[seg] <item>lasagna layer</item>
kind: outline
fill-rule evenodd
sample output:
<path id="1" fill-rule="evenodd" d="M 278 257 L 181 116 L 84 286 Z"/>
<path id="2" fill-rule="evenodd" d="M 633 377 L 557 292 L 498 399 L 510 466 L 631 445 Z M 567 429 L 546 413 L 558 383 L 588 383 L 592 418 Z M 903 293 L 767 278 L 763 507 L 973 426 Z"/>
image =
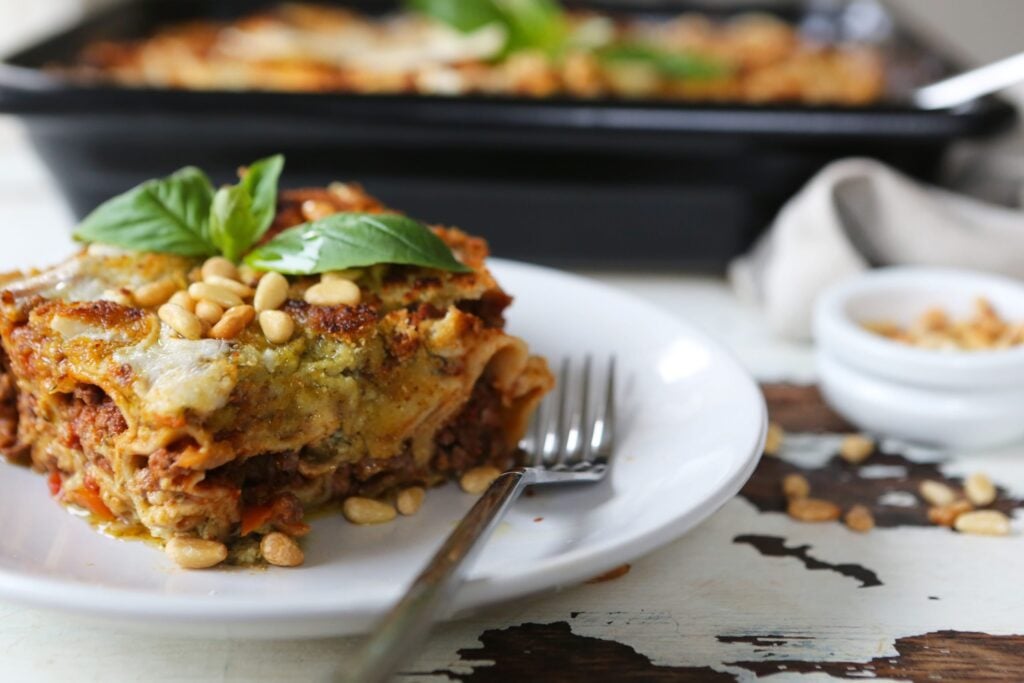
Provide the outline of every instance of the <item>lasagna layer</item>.
<path id="1" fill-rule="evenodd" d="M 319 278 L 291 278 L 285 310 L 298 329 L 289 342 L 273 345 L 254 324 L 232 340 L 181 338 L 150 309 L 131 304 L 131 292 L 148 282 L 170 280 L 183 289 L 199 277 L 197 261 L 162 254 L 125 252 L 94 246 L 52 269 L 7 283 L 0 296 L 0 450 L 11 458 L 28 456 L 34 468 L 50 473 L 51 488 L 65 501 L 87 508 L 98 519 L 140 527 L 156 538 L 188 537 L 215 540 L 244 549 L 272 529 L 299 536 L 307 531 L 302 516 L 310 507 L 351 496 L 385 498 L 402 485 L 433 485 L 483 463 L 504 467 L 512 462 L 529 413 L 554 382 L 543 359 L 529 355 L 525 342 L 504 332 L 502 311 L 511 301 L 485 269 L 486 244 L 455 229 L 435 230 L 472 273 L 458 274 L 400 266 L 370 268 L 355 274 L 361 293 L 360 305 L 316 306 L 305 302 L 303 292 Z M 332 210 L 384 210 L 354 186 L 283 193 L 275 231 Z"/>

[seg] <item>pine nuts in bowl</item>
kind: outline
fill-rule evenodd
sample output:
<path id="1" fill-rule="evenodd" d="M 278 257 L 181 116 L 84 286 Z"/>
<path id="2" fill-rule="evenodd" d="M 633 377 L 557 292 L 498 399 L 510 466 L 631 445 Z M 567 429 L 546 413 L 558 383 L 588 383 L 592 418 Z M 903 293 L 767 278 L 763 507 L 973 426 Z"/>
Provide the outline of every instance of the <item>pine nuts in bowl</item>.
<path id="1" fill-rule="evenodd" d="M 826 290 L 817 301 L 813 320 L 819 376 L 825 398 L 838 412 L 865 431 L 948 448 L 978 448 L 1002 444 L 1024 437 L 1024 347 L 1016 338 L 1018 326 L 1024 322 L 1024 283 L 998 276 L 964 270 L 920 267 L 900 267 L 875 270 Z"/>

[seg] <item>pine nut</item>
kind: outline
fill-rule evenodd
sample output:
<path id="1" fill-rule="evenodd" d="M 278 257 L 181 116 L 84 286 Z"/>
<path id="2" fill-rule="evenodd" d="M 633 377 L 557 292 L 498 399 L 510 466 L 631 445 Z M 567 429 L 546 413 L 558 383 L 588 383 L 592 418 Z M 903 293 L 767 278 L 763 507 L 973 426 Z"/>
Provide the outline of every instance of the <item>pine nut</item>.
<path id="1" fill-rule="evenodd" d="M 810 493 L 810 485 L 808 481 L 803 475 L 792 473 L 785 476 L 782 483 L 783 492 L 787 499 L 804 498 L 808 497 Z"/>
<path id="2" fill-rule="evenodd" d="M 262 273 L 245 264 L 244 264 L 238 267 L 238 278 L 242 283 L 251 285 L 260 280 Z"/>
<path id="3" fill-rule="evenodd" d="M 275 566 L 290 567 L 301 565 L 304 560 L 304 553 L 297 543 L 292 537 L 280 532 L 273 532 L 264 536 L 260 543 L 260 551 L 265 561 Z"/>
<path id="4" fill-rule="evenodd" d="M 140 287 L 134 291 L 133 296 L 135 301 L 138 305 L 146 308 L 160 305 L 167 302 L 177 289 L 177 285 L 171 279 L 165 279 L 155 282 L 149 283 Z"/>
<path id="5" fill-rule="evenodd" d="M 260 279 L 256 288 L 253 303 L 258 312 L 278 309 L 286 301 L 288 294 L 288 281 L 282 274 L 275 272 L 269 272 Z"/>
<path id="6" fill-rule="evenodd" d="M 396 504 L 398 511 L 403 515 L 409 516 L 417 513 L 421 507 L 425 497 L 425 491 L 423 487 L 413 486 L 401 490 L 397 495 Z"/>
<path id="7" fill-rule="evenodd" d="M 217 256 L 207 259 L 204 263 L 201 269 L 201 275 L 204 281 L 209 277 L 214 275 L 234 280 L 237 280 L 239 276 L 238 270 L 232 262 L 225 258 Z"/>
<path id="8" fill-rule="evenodd" d="M 1003 513 L 996 510 L 975 510 L 977 511 L 965 512 L 957 517 L 953 528 L 962 533 L 977 535 L 1004 536 L 1010 534 L 1010 519 Z"/>
<path id="9" fill-rule="evenodd" d="M 101 296 L 101 300 L 111 301 L 119 304 L 123 306 L 133 306 L 135 302 L 131 294 L 122 289 L 108 289 L 103 292 Z"/>
<path id="10" fill-rule="evenodd" d="M 204 298 L 195 304 L 195 315 L 201 320 L 212 326 L 220 320 L 224 313 L 224 309 L 217 304 Z"/>
<path id="11" fill-rule="evenodd" d="M 861 434 L 851 434 L 845 436 L 840 446 L 840 455 L 842 459 L 852 464 L 859 464 L 865 460 L 874 452 L 875 444 L 873 440 Z"/>
<path id="12" fill-rule="evenodd" d="M 203 329 L 201 321 L 192 313 L 178 305 L 168 303 L 161 306 L 158 310 L 158 317 L 180 335 L 187 339 L 196 340 L 201 337 Z"/>
<path id="13" fill-rule="evenodd" d="M 473 494 L 479 494 L 484 492 L 501 473 L 497 468 L 488 465 L 486 466 L 474 467 L 464 473 L 461 477 L 459 483 L 463 491 Z"/>
<path id="14" fill-rule="evenodd" d="M 966 499 L 961 499 L 947 505 L 929 507 L 928 518 L 934 524 L 948 527 L 952 527 L 955 521 L 960 515 L 970 511 L 973 509 L 970 503 Z"/>
<path id="15" fill-rule="evenodd" d="M 924 480 L 919 487 L 919 492 L 922 498 L 931 505 L 938 506 L 948 505 L 954 502 L 957 497 L 956 492 L 948 486 L 940 482 L 932 480 Z"/>
<path id="16" fill-rule="evenodd" d="M 226 309 L 242 305 L 243 301 L 239 296 L 232 291 L 221 286 L 211 284 L 203 282 L 201 283 L 194 283 L 189 287 L 188 292 L 193 299 L 199 300 L 206 299 L 213 302 Z"/>
<path id="17" fill-rule="evenodd" d="M 356 306 L 361 300 L 360 290 L 356 284 L 348 280 L 339 280 L 318 283 L 312 286 L 305 293 L 305 301 L 310 304 L 321 306 L 332 306 L 343 305 Z"/>
<path id="18" fill-rule="evenodd" d="M 994 502 L 997 496 L 997 492 L 995 487 L 987 475 L 980 473 L 974 473 L 969 476 L 965 483 L 965 493 L 972 504 L 979 507 L 983 507 L 989 505 Z"/>
<path id="19" fill-rule="evenodd" d="M 764 448 L 764 454 L 772 456 L 777 455 L 784 439 L 784 431 L 781 426 L 771 421 L 768 428 Z"/>
<path id="20" fill-rule="evenodd" d="M 217 541 L 194 538 L 176 537 L 169 540 L 165 546 L 165 553 L 180 567 L 188 569 L 201 569 L 215 566 L 227 558 L 228 552 L 226 546 L 222 543 Z"/>
<path id="21" fill-rule="evenodd" d="M 234 339 L 244 330 L 255 317 L 255 311 L 253 307 L 249 305 L 240 305 L 228 309 L 217 323 L 211 329 L 209 335 L 212 338 L 224 340 Z"/>
<path id="22" fill-rule="evenodd" d="M 357 524 L 377 524 L 392 521 L 396 516 L 396 509 L 388 503 L 368 498 L 360 497 L 348 497 L 344 502 L 342 507 L 343 515 L 351 522 Z"/>
<path id="23" fill-rule="evenodd" d="M 294 323 L 290 315 L 286 312 L 275 310 L 265 310 L 259 314 L 259 323 L 268 341 L 274 344 L 282 344 L 288 342 L 291 338 L 294 332 Z"/>
<path id="24" fill-rule="evenodd" d="M 175 304 L 190 312 L 194 312 L 196 304 L 195 300 L 185 290 L 181 290 L 174 293 L 169 300 L 169 303 Z"/>
<path id="25" fill-rule="evenodd" d="M 320 200 L 310 199 L 303 202 L 300 208 L 303 216 L 307 221 L 315 221 L 338 212 L 338 210 L 332 203 Z"/>
<path id="26" fill-rule="evenodd" d="M 871 530 L 875 525 L 875 521 L 873 516 L 869 509 L 863 505 L 858 504 L 851 507 L 844 517 L 844 521 L 847 527 L 854 531 L 861 533 L 865 533 Z"/>
<path id="27" fill-rule="evenodd" d="M 812 523 L 833 521 L 839 519 L 841 512 L 840 508 L 832 502 L 824 500 L 811 498 L 796 498 L 790 500 L 787 509 L 789 516 L 799 521 Z"/>
<path id="28" fill-rule="evenodd" d="M 232 279 L 227 278 L 217 275 L 212 275 L 204 278 L 204 282 L 216 286 L 222 287 L 234 293 L 243 299 L 248 298 L 253 296 L 254 290 L 247 285 Z"/>
<path id="29" fill-rule="evenodd" d="M 357 205 L 365 198 L 358 186 L 353 186 L 353 184 L 338 182 L 336 181 L 329 184 L 328 189 L 330 193 L 345 205 Z M 356 210 L 354 207 L 347 210 Z"/>

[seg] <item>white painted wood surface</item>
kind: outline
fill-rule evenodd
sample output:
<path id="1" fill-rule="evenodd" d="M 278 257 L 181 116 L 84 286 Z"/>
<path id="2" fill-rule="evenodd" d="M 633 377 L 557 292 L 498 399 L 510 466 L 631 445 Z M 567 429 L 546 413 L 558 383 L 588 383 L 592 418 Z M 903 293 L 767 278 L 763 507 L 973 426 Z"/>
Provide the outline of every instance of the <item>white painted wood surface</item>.
<path id="1" fill-rule="evenodd" d="M 478 637 L 484 630 L 534 623 L 569 622 L 574 634 L 622 642 L 661 665 L 713 667 L 749 679 L 752 673 L 722 663 L 761 659 L 765 649 L 747 642 L 722 642 L 717 636 L 763 634 L 799 636 L 771 649 L 771 657 L 799 660 L 862 661 L 894 653 L 895 638 L 948 628 L 1007 635 L 1024 631 L 1024 594 L 1019 589 L 1024 550 L 1020 532 L 1010 540 L 959 536 L 940 528 L 904 527 L 857 535 L 838 525 L 800 525 L 779 513 L 762 513 L 744 499 L 735 499 L 692 534 L 635 563 L 628 575 L 610 582 L 586 585 L 491 610 L 440 628 L 410 671 L 469 670 L 456 651 L 479 646 Z M 7 681 L 319 681 L 353 650 L 353 640 L 253 642 L 156 638 L 115 631 L 62 616 L 0 603 L 0 679 Z M 594 277 L 645 297 L 698 325 L 725 342 L 760 379 L 813 379 L 809 350 L 770 340 L 754 312 L 736 303 L 721 280 L 681 275 L 649 276 L 591 273 Z M 70 219 L 46 175 L 25 146 L 15 123 L 0 120 L 0 226 L 4 242 L 29 246 L 41 265 L 55 260 L 71 249 L 66 236 Z M 762 557 L 752 546 L 732 542 L 737 533 L 783 536 L 789 544 L 810 544 L 814 557 L 830 563 L 856 562 L 875 570 L 885 585 L 862 590 L 857 581 L 830 571 L 809 571 L 793 558 Z M 946 466 L 952 475 L 984 468 L 1002 485 L 1024 494 L 1024 446 L 991 455 L 964 454 Z M 792 456 L 807 465 L 825 459 L 834 441 L 791 441 Z M 771 680 L 829 680 L 824 674 L 781 674 Z M 25 264 L 8 263 L 0 247 L 0 270 Z M 421 674 L 409 680 L 445 680 L 444 676 Z"/>

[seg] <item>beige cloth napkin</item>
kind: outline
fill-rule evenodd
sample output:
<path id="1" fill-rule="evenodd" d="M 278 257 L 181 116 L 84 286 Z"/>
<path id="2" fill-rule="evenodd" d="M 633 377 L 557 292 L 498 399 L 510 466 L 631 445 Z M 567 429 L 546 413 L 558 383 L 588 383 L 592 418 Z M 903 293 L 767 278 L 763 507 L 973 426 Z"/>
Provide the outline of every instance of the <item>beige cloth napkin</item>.
<path id="1" fill-rule="evenodd" d="M 870 159 L 853 158 L 830 163 L 784 206 L 768 231 L 747 254 L 731 263 L 728 276 L 738 296 L 760 307 L 774 333 L 793 340 L 809 340 L 811 332 L 811 314 L 816 295 L 826 287 L 875 266 L 912 264 L 972 268 L 1024 278 L 1024 211 L 994 204 L 935 187 L 925 186 L 879 162 Z"/>

